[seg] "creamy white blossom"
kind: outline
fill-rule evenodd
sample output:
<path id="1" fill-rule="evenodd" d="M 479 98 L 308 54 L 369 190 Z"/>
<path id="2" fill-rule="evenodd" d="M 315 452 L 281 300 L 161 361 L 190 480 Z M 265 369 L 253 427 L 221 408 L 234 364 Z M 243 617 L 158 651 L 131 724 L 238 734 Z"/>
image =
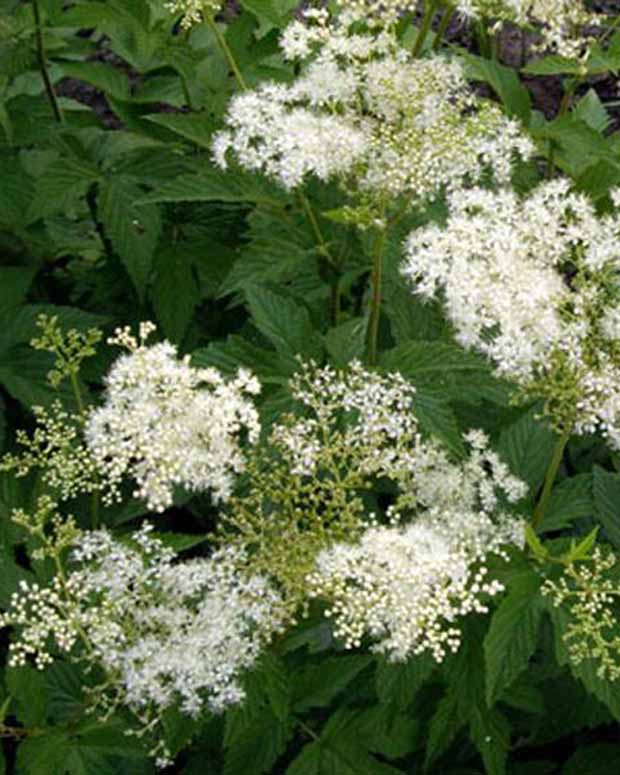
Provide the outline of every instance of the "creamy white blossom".
<path id="1" fill-rule="evenodd" d="M 415 507 L 415 514 L 407 524 L 370 527 L 357 543 L 338 543 L 322 551 L 317 557 L 315 570 L 307 579 L 312 594 L 328 601 L 327 615 L 334 621 L 335 632 L 349 648 L 360 646 L 366 636 L 374 643 L 373 649 L 398 662 L 427 651 L 440 663 L 448 653 L 458 650 L 461 638 L 459 619 L 472 612 L 487 613 L 489 598 L 503 590 L 503 586 L 490 576 L 484 562 L 489 553 L 503 554 L 506 544 L 523 545 L 523 520 L 502 512 L 497 503 L 500 492 L 509 501 L 515 501 L 524 495 L 526 488 L 487 447 L 487 439 L 480 431 L 469 433 L 472 455 L 463 465 L 449 461 L 439 448 L 429 445 L 426 457 L 413 462 L 411 481 L 415 484 L 415 496 L 409 505 Z"/>
<path id="2" fill-rule="evenodd" d="M 224 130 L 215 136 L 213 148 L 216 163 L 225 168 L 232 157 L 245 169 L 264 173 L 289 189 L 299 186 L 311 175 L 323 181 L 338 179 L 350 194 L 387 200 L 403 195 L 415 201 L 433 197 L 440 188 L 460 186 L 464 178 L 477 179 L 491 168 L 500 181 L 508 178 L 515 152 L 527 157 L 533 148 L 514 121 L 507 119 L 494 104 L 477 98 L 469 87 L 460 65 L 439 55 L 416 61 L 390 29 L 370 30 L 354 23 L 361 21 L 355 10 L 349 9 L 331 19 L 326 12 L 314 12 L 306 24 L 297 20 L 284 30 L 281 43 L 285 57 L 305 59 L 298 77 L 289 84 L 266 83 L 255 90 L 234 96 L 229 106 Z"/>
<path id="3" fill-rule="evenodd" d="M 411 280 L 415 292 L 426 299 L 441 293 L 448 316 L 455 328 L 458 341 L 465 347 L 480 350 L 494 362 L 499 376 L 511 379 L 531 395 L 545 398 L 549 414 L 562 429 L 580 432 L 602 431 L 616 447 L 620 446 L 620 351 L 618 347 L 618 316 L 620 252 L 620 219 L 617 214 L 598 217 L 592 203 L 583 195 L 571 193 L 568 181 L 558 180 L 541 185 L 523 200 L 511 191 L 470 190 L 455 192 L 449 200 L 450 212 L 446 226 L 431 225 L 413 232 L 408 239 L 403 273 Z"/>
<path id="4" fill-rule="evenodd" d="M 523 26 L 532 26 L 540 33 L 541 39 L 539 46 L 549 48 L 567 57 L 578 57 L 584 55 L 586 46 L 591 42 L 591 27 L 600 21 L 600 15 L 589 10 L 587 0 L 456 0 L 455 6 L 457 12 L 469 18 L 484 19 L 490 22 L 513 22 Z"/>
<path id="5" fill-rule="evenodd" d="M 80 534 L 72 554 L 73 570 L 56 578 L 50 588 L 24 582 L 13 596 L 8 612 L 0 617 L 0 626 L 13 626 L 18 633 L 10 648 L 9 664 L 20 667 L 32 658 L 40 670 L 50 663 L 57 651 L 70 653 L 75 658 L 102 669 L 107 677 L 105 694 L 100 700 L 113 707 L 123 703 L 147 726 L 159 718 L 166 709 L 174 706 L 192 717 L 207 707 L 216 713 L 244 699 L 240 676 L 255 663 L 265 643 L 281 627 L 277 614 L 278 595 L 264 578 L 256 575 L 241 576 L 235 569 L 239 564 L 238 551 L 224 548 L 208 558 L 176 561 L 174 552 L 151 534 L 152 526 L 147 524 L 131 536 L 131 542 L 116 540 L 106 529 Z"/>
<path id="6" fill-rule="evenodd" d="M 102 406 L 91 411 L 85 426 L 86 440 L 91 453 L 106 479 L 118 483 L 128 476 L 136 481 L 135 497 L 145 499 L 150 509 L 161 511 L 171 505 L 176 484 L 197 492 L 210 490 L 215 501 L 230 496 L 235 474 L 243 470 L 245 460 L 240 443 L 245 434 L 251 443 L 257 440 L 260 430 L 257 412 L 251 399 L 260 389 L 258 381 L 247 371 L 240 369 L 235 379 L 226 381 L 216 369 L 192 367 L 187 356 L 179 358 L 175 347 L 167 341 L 148 346 L 144 341 L 152 329 L 148 326 L 142 330 L 139 343 L 127 330 L 121 330 L 113 341 L 130 350 L 117 359 L 105 379 L 105 398 Z"/>

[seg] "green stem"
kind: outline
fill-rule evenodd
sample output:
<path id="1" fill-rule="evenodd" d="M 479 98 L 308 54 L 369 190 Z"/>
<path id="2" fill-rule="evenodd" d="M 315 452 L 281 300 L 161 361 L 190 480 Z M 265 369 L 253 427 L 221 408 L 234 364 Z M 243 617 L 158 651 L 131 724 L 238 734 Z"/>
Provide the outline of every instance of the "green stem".
<path id="1" fill-rule="evenodd" d="M 99 494 L 96 490 L 91 495 L 91 529 L 96 530 L 99 526 Z"/>
<path id="2" fill-rule="evenodd" d="M 32 0 L 33 11 L 35 26 L 35 33 L 37 54 L 40 70 L 44 85 L 52 110 L 55 120 L 59 123 L 64 123 L 64 117 L 55 92 L 49 73 L 48 67 L 49 67 L 45 45 L 39 4 L 39 0 Z"/>
<path id="3" fill-rule="evenodd" d="M 435 52 L 439 49 L 443 38 L 448 28 L 454 14 L 454 6 L 450 4 L 446 5 L 446 6 L 442 16 L 434 39 L 432 48 Z"/>
<path id="4" fill-rule="evenodd" d="M 185 75 L 181 74 L 180 79 L 186 105 L 189 109 L 193 111 L 194 107 L 192 99 L 187 80 Z M 184 42 L 189 49 L 190 43 L 191 30 L 186 30 L 184 34 Z"/>
<path id="5" fill-rule="evenodd" d="M 340 319 L 340 278 L 337 274 L 334 279 L 330 283 L 330 321 L 333 326 L 338 326 Z"/>
<path id="6" fill-rule="evenodd" d="M 559 107 L 557 117 L 561 117 L 567 113 L 569 109 L 576 89 L 579 83 L 579 79 L 572 79 L 567 83 L 566 88 Z M 555 170 L 555 148 L 551 140 L 547 170 L 547 179 L 551 179 L 553 177 Z"/>
<path id="7" fill-rule="evenodd" d="M 74 395 L 80 416 L 84 414 L 85 408 L 81 392 L 77 378 L 77 376 L 72 370 L 69 375 Z"/>
<path id="8" fill-rule="evenodd" d="M 381 293 L 383 262 L 383 256 L 387 233 L 387 229 L 383 229 L 378 233 L 373 250 L 373 259 L 371 277 L 371 298 L 369 319 L 367 333 L 367 358 L 369 365 L 375 365 L 377 358 L 378 337 L 380 316 L 381 300 Z"/>
<path id="9" fill-rule="evenodd" d="M 435 14 L 436 6 L 436 0 L 425 0 L 425 10 L 412 51 L 413 57 L 418 57 L 422 50 L 425 41 L 431 28 L 432 21 Z"/>
<path id="10" fill-rule="evenodd" d="M 241 90 L 246 91 L 248 87 L 243 77 L 232 51 L 226 41 L 219 27 L 212 17 L 208 16 L 207 19 L 207 23 L 213 32 L 220 47 L 227 61 L 230 68 L 234 75 Z"/>
<path id="11" fill-rule="evenodd" d="M 534 511 L 531 524 L 533 529 L 538 528 L 545 515 L 551 495 L 552 490 L 559 466 L 561 462 L 565 448 L 570 438 L 571 432 L 569 430 L 562 433 L 556 442 L 552 457 L 546 472 L 543 488 L 539 499 Z"/>
<path id="12" fill-rule="evenodd" d="M 330 320 L 333 325 L 337 325 L 339 319 L 340 305 L 339 270 L 338 264 L 331 253 L 325 240 L 319 223 L 311 203 L 306 196 L 300 191 L 298 194 L 300 201 L 310 223 L 315 236 L 318 247 L 319 253 L 326 258 L 336 274 L 330 282 Z"/>

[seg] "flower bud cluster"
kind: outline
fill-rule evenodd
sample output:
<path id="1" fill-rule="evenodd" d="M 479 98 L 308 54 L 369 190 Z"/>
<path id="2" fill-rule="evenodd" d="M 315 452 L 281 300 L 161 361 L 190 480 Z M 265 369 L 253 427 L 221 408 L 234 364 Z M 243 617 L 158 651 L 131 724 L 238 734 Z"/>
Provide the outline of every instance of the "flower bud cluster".
<path id="1" fill-rule="evenodd" d="M 96 464 L 106 479 L 117 485 L 126 477 L 134 478 L 137 486 L 134 495 L 146 501 L 150 509 L 161 512 L 172 504 L 174 487 L 180 485 L 192 491 L 212 491 L 214 500 L 222 500 L 230 495 L 234 475 L 244 469 L 245 459 L 240 446 L 243 435 L 252 443 L 257 440 L 260 430 L 258 415 L 251 398 L 261 390 L 258 381 L 245 370 L 239 370 L 236 379 L 227 382 L 217 370 L 196 368 L 190 364 L 189 357 L 179 358 L 175 347 L 167 341 L 148 346 L 145 342 L 153 327 L 143 325 L 139 342 L 125 328 L 111 341 L 128 349 L 129 353 L 119 356 L 105 379 L 105 404 L 90 413 L 85 426 L 86 442 Z"/>
<path id="2" fill-rule="evenodd" d="M 182 29 L 189 30 L 193 27 L 200 24 L 207 18 L 211 18 L 218 12 L 222 5 L 221 0 L 168 0 L 163 5 L 169 12 L 175 16 L 181 16 L 181 20 L 180 25 Z"/>
<path id="3" fill-rule="evenodd" d="M 367 29 L 364 15 L 349 7 L 331 20 L 325 11 L 310 12 L 305 24 L 296 20 L 284 31 L 281 42 L 284 56 L 293 59 L 305 59 L 299 76 L 290 84 L 268 83 L 254 91 L 237 95 L 230 103 L 226 119 L 227 128 L 214 138 L 214 156 L 217 164 L 225 169 L 231 156 L 245 169 L 266 174 L 290 190 L 301 185 L 310 174 L 322 180 L 338 179 L 350 194 L 389 201 L 401 195 L 418 202 L 434 196 L 441 187 L 456 188 L 464 179 L 477 180 L 491 168 L 499 180 L 508 178 L 515 151 L 527 157 L 533 148 L 514 122 L 504 117 L 497 107 L 476 97 L 469 88 L 461 66 L 440 56 L 415 61 L 390 29 Z"/>
<path id="4" fill-rule="evenodd" d="M 337 371 L 330 367 L 318 368 L 312 363 L 304 364 L 291 382 L 291 391 L 298 404 L 298 413 L 283 415 L 274 426 L 265 446 L 249 462 L 246 473 L 247 491 L 231 500 L 229 510 L 222 515 L 222 542 L 247 550 L 251 567 L 275 580 L 281 590 L 289 619 L 307 605 L 306 575 L 312 570 L 317 553 L 332 542 L 355 539 L 374 519 L 364 503 L 364 494 L 380 476 L 396 482 L 408 467 L 421 443 L 412 403 L 416 389 L 398 373 L 379 375 L 354 362 L 345 369 Z"/>
<path id="5" fill-rule="evenodd" d="M 523 545 L 523 522 L 498 510 L 497 491 L 513 502 L 524 495 L 525 485 L 512 477 L 498 458 L 486 448 L 487 440 L 478 430 L 468 436 L 473 446 L 471 459 L 462 464 L 452 463 L 436 449 L 429 448 L 430 453 L 420 467 L 412 470 L 412 478 L 417 484 L 416 511 L 407 524 L 384 527 L 373 526 L 365 532 L 357 543 L 341 542 L 327 548 L 318 555 L 315 569 L 308 577 L 310 594 L 328 601 L 327 615 L 333 620 L 336 635 L 343 639 L 347 648 L 359 647 L 367 636 L 374 643 L 373 648 L 397 662 L 428 651 L 439 663 L 462 642 L 458 619 L 472 612 L 487 613 L 489 598 L 504 590 L 502 585 L 490 576 L 484 561 L 489 552 L 504 555 L 503 548 L 508 544 Z"/>
<path id="6" fill-rule="evenodd" d="M 557 582 L 549 579 L 542 586 L 542 593 L 551 597 L 554 607 L 563 607 L 570 617 L 564 629 L 563 639 L 568 651 L 569 659 L 577 666 L 585 660 L 593 660 L 597 665 L 597 674 L 601 680 L 616 681 L 620 676 L 620 629 L 618 625 L 618 603 L 620 599 L 620 586 L 617 576 L 617 557 L 611 552 L 605 552 L 597 546 L 590 560 L 569 564 Z"/>
<path id="7" fill-rule="evenodd" d="M 597 216 L 593 204 L 583 195 L 571 193 L 568 181 L 558 180 L 542 184 L 523 200 L 511 191 L 472 190 L 455 192 L 450 199 L 447 225 L 431 225 L 413 232 L 408 239 L 403 273 L 413 284 L 415 293 L 427 299 L 442 293 L 447 315 L 455 327 L 457 339 L 464 347 L 477 349 L 493 360 L 498 375 L 516 382 L 525 396 L 545 399 L 547 413 L 559 430 L 582 433 L 600 430 L 614 446 L 620 447 L 620 346 L 617 307 L 620 296 L 619 215 Z"/>
<path id="8" fill-rule="evenodd" d="M 108 500 L 118 499 L 119 493 L 116 484 L 102 477 L 96 461 L 83 439 L 83 417 L 72 414 L 63 409 L 60 401 L 54 401 L 49 410 L 38 406 L 31 407 L 37 424 L 31 436 L 21 429 L 17 431 L 16 439 L 21 448 L 20 454 L 7 453 L 0 462 L 0 470 L 14 472 L 17 477 L 27 476 L 32 470 L 40 469 L 42 481 L 51 488 L 58 500 L 69 500 L 82 494 L 103 491 Z"/>

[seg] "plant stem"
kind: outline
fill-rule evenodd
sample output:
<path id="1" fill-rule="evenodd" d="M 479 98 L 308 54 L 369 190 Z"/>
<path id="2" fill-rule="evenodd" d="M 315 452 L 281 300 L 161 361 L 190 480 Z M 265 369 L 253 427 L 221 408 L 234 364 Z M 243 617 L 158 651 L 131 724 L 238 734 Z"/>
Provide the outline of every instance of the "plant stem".
<path id="1" fill-rule="evenodd" d="M 371 278 L 371 297 L 370 310 L 367 333 L 367 358 L 369 365 L 375 365 L 377 358 L 377 351 L 381 301 L 381 292 L 384 248 L 386 240 L 387 230 L 382 228 L 377 235 L 373 250 L 373 260 Z"/>
<path id="2" fill-rule="evenodd" d="M 241 90 L 246 91 L 247 89 L 247 85 L 240 70 L 232 51 L 227 43 L 223 34 L 215 21 L 211 16 L 207 16 L 207 23 L 213 32 L 220 47 L 227 61 L 230 68 L 234 75 Z"/>
<path id="3" fill-rule="evenodd" d="M 447 30 L 454 14 L 454 6 L 451 4 L 447 4 L 440 21 L 433 43 L 432 49 L 436 52 L 440 47 L 443 37 Z"/>
<path id="4" fill-rule="evenodd" d="M 91 528 L 94 530 L 98 528 L 99 524 L 99 493 L 95 490 L 91 495 Z"/>
<path id="5" fill-rule="evenodd" d="M 75 373 L 71 370 L 70 375 L 70 380 L 77 406 L 80 415 L 83 415 L 85 408 L 82 396 L 80 387 Z"/>
<path id="6" fill-rule="evenodd" d="M 571 79 L 567 85 L 559 107 L 557 117 L 561 117 L 567 113 L 570 107 L 573 96 L 579 83 L 579 79 Z M 555 149 L 552 141 L 551 140 L 547 172 L 547 179 L 551 179 L 555 171 L 555 165 L 554 161 L 555 153 Z"/>
<path id="7" fill-rule="evenodd" d="M 432 21 L 435 14 L 436 6 L 436 0 L 425 0 L 425 10 L 412 51 L 413 57 L 418 57 L 422 50 L 425 41 L 431 28 Z"/>
<path id="8" fill-rule="evenodd" d="M 556 442 L 550 462 L 546 472 L 543 488 L 538 502 L 534 510 L 532 521 L 532 528 L 536 529 L 544 518 L 548 505 L 556 475 L 563 456 L 565 448 L 570 438 L 571 430 L 563 432 Z"/>
<path id="9" fill-rule="evenodd" d="M 298 194 L 300 201 L 310 223 L 317 242 L 319 253 L 325 257 L 335 272 L 335 276 L 330 282 L 330 320 L 333 325 L 337 325 L 339 319 L 340 303 L 339 274 L 339 266 L 330 251 L 311 203 L 306 196 L 300 191 Z"/>
<path id="10" fill-rule="evenodd" d="M 44 85 L 52 110 L 55 120 L 59 123 L 64 123 L 64 117 L 55 92 L 48 70 L 48 60 L 45 45 L 39 4 L 39 0 L 32 0 L 33 13 L 34 17 L 37 54 L 40 70 Z"/>

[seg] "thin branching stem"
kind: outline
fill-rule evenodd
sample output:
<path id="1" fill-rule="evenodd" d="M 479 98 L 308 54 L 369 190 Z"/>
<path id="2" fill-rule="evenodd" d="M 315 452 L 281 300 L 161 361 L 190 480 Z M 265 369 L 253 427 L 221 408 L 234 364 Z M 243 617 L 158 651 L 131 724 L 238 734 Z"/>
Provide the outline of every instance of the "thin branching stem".
<path id="1" fill-rule="evenodd" d="M 59 123 L 64 123 L 64 116 L 57 97 L 49 72 L 49 65 L 45 45 L 43 29 L 39 4 L 39 0 L 32 0 L 33 14 L 34 16 L 37 57 L 42 78 L 55 120 Z"/>

